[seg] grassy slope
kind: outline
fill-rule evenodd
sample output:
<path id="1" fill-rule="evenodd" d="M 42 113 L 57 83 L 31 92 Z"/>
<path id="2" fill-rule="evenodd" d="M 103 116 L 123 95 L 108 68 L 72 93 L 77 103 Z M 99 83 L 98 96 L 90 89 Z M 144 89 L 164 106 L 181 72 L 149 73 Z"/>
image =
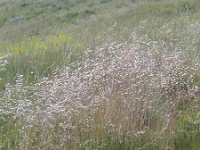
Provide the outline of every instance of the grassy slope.
<path id="1" fill-rule="evenodd" d="M 136 5 L 129 5 L 131 2 L 116 0 L 111 1 L 102 0 L 98 2 L 91 0 L 84 0 L 79 3 L 75 1 L 67 2 L 66 6 L 61 4 L 66 2 L 64 1 L 57 2 L 53 1 L 34 1 L 36 2 L 19 0 L 11 1 L 0 1 L 0 37 L 1 49 L 6 53 L 8 45 L 15 47 L 16 44 L 25 45 L 27 38 L 35 38 L 40 40 L 48 46 L 45 52 L 37 52 L 36 46 L 30 51 L 28 46 L 24 48 L 26 52 L 18 53 L 14 53 L 8 59 L 9 64 L 6 67 L 7 71 L 1 72 L 3 80 L 1 82 L 2 86 L 8 82 L 12 82 L 17 74 L 24 74 L 26 81 L 32 81 L 37 76 L 47 75 L 59 65 L 66 65 L 75 60 L 80 56 L 82 51 L 88 47 L 95 47 L 103 43 L 111 41 L 129 41 L 132 32 L 136 32 L 138 36 L 147 35 L 154 40 L 161 39 L 169 43 L 173 42 L 171 49 L 176 49 L 179 41 L 184 41 L 185 43 L 180 49 L 187 50 L 194 47 L 197 52 L 200 44 L 197 36 L 184 31 L 191 23 L 200 21 L 200 4 L 198 0 L 170 0 L 150 1 L 141 2 Z M 176 149 L 199 149 L 199 143 L 195 142 L 195 138 L 199 136 L 199 124 L 193 124 L 191 120 L 199 121 L 199 108 L 193 109 L 186 107 L 182 115 L 178 120 L 176 126 L 178 130 L 177 137 L 175 141 Z M 51 41 L 46 42 L 46 39 L 50 38 L 59 33 L 63 33 L 71 38 L 65 41 L 57 44 L 57 47 L 53 47 Z M 167 25 L 173 34 L 170 34 L 166 31 L 161 33 L 161 28 Z M 67 48 L 68 55 L 63 58 Z M 13 138 L 12 134 L 9 135 Z M 187 133 L 181 131 L 187 131 Z"/>
<path id="2" fill-rule="evenodd" d="M 15 39 L 16 35 L 19 39 L 20 36 L 24 36 L 24 34 L 33 35 L 41 34 L 42 35 L 45 33 L 49 34 L 49 31 L 51 34 L 51 30 L 54 29 L 58 30 L 58 26 L 62 25 L 71 24 L 78 24 L 77 20 L 85 19 L 91 15 L 99 15 L 107 13 L 112 10 L 113 5 L 115 0 L 109 1 L 111 0 L 102 0 L 98 1 L 86 0 L 69 0 L 61 1 L 63 0 L 53 1 L 27 1 L 19 0 L 15 1 L 9 0 L 11 1 L 3 2 L 1 4 L 1 14 L 0 18 L 1 32 L 1 39 L 5 40 L 6 39 Z M 110 4 L 112 1 L 112 5 Z"/>
<path id="3" fill-rule="evenodd" d="M 0 84 L 3 85 L 7 82 L 13 82 L 13 78 L 18 74 L 24 74 L 28 81 L 32 82 L 33 78 L 32 71 L 36 75 L 48 75 L 51 71 L 53 69 L 60 64 L 67 64 L 77 58 L 83 50 L 87 48 L 92 43 L 93 43 L 99 32 L 112 25 L 107 21 L 103 24 L 99 25 L 100 19 L 104 20 L 104 16 L 110 16 L 121 9 L 120 7 L 122 7 L 128 3 L 127 1 L 109 0 L 94 1 L 90 0 L 78 1 L 48 1 L 25 1 L 20 0 L 16 1 L 11 1 L 1 2 L 0 31 L 0 41 L 1 45 L 0 48 L 3 53 L 10 53 L 13 55 L 9 59 L 9 64 L 7 67 L 7 71 L 2 74 L 4 81 Z M 69 37 L 69 39 L 60 43 L 58 42 L 58 47 L 52 46 L 52 42 L 55 45 L 54 41 L 59 41 L 59 37 L 55 37 L 61 33 Z M 66 56 L 64 62 L 63 61 L 63 56 L 65 52 Z M 38 49 L 41 49 L 40 53 L 38 53 Z M 96 22 L 93 24 L 90 22 Z M 47 47 L 49 48 L 42 48 Z"/>
<path id="4" fill-rule="evenodd" d="M 136 5 L 127 0 L 122 1 L 114 0 L 109 0 L 93 1 L 89 0 L 81 1 L 61 1 L 57 2 L 45 1 L 25 1 L 20 0 L 16 1 L 11 1 L 1 2 L 1 11 L 0 22 L 1 26 L 0 31 L 0 43 L 2 43 L 0 48 L 3 52 L 12 50 L 13 55 L 9 58 L 10 62 L 7 68 L 7 72 L 1 76 L 6 76 L 2 85 L 8 82 L 13 82 L 13 78 L 18 74 L 24 74 L 28 82 L 33 80 L 33 76 L 32 71 L 36 75 L 48 75 L 51 71 L 53 69 L 60 64 L 67 64 L 80 56 L 82 51 L 88 47 L 98 45 L 101 43 L 114 40 L 127 40 L 131 32 L 135 31 L 139 34 L 147 34 L 155 38 L 159 28 L 165 24 L 174 20 L 176 24 L 173 28 L 173 30 L 178 33 L 173 35 L 178 36 L 184 29 L 184 24 L 189 21 L 195 16 L 197 20 L 199 16 L 198 7 L 199 9 L 199 4 L 194 0 L 189 2 L 185 1 L 147 1 L 143 3 L 142 1 Z M 58 33 L 62 33 L 69 34 L 71 40 L 65 41 L 55 48 L 51 46 L 52 41 L 49 43 L 45 42 L 46 36 L 53 36 Z M 43 45 L 47 47 L 42 53 L 38 53 L 38 47 L 34 45 Z M 32 40 L 33 35 L 36 38 L 35 43 L 30 43 L 34 46 L 30 47 L 25 44 Z M 67 58 L 63 58 L 63 54 L 67 54 Z M 141 26 L 149 25 L 147 27 L 140 28 Z M 28 53 L 23 53 L 22 51 L 26 51 Z M 172 38 L 170 37 L 162 37 L 165 38 Z M 27 41 L 28 37 L 31 40 Z M 17 54 L 19 50 L 20 55 Z M 56 55 L 58 57 L 51 57 Z M 149 22 L 146 24 L 143 22 Z"/>

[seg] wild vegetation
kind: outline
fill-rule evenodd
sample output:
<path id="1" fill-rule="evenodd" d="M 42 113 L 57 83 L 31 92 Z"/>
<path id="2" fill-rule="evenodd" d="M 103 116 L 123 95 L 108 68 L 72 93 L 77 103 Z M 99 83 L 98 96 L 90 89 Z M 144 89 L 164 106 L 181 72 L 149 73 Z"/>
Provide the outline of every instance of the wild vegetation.
<path id="1" fill-rule="evenodd" d="M 196 0 L 122 0 L 69 0 L 47 1 L 0 0 L 0 87 L 0 150 L 33 150 L 41 149 L 74 150 L 140 150 L 155 150 L 159 149 L 184 150 L 200 150 L 200 51 L 200 2 Z"/>

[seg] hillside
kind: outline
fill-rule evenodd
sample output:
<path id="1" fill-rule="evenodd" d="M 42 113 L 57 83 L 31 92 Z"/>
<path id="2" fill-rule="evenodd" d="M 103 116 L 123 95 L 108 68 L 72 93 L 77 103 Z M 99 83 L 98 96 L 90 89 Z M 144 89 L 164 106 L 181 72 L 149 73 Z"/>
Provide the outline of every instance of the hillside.
<path id="1" fill-rule="evenodd" d="M 100 31 L 105 29 L 109 26 L 112 26 L 113 22 L 108 22 L 109 18 L 119 14 L 123 9 L 127 9 L 129 3 L 128 1 L 108 0 L 94 1 L 90 0 L 78 1 L 72 1 L 68 0 L 64 1 L 25 1 L 19 0 L 15 1 L 9 0 L 11 1 L 2 1 L 0 5 L 1 9 L 0 24 L 0 41 L 1 45 L 0 48 L 2 53 L 12 54 L 9 66 L 7 66 L 7 73 L 1 76 L 6 76 L 4 80 L 6 82 L 13 82 L 13 78 L 18 74 L 23 74 L 27 76 L 31 76 L 28 81 L 32 82 L 33 78 L 30 72 L 34 72 L 35 74 L 40 76 L 44 74 L 47 75 L 51 72 L 52 64 L 54 69 L 60 64 L 64 64 L 62 57 L 65 51 L 72 52 L 73 54 L 69 60 L 65 58 L 66 63 L 80 56 L 80 53 L 95 41 Z M 58 65 L 54 67 L 53 63 Z M 29 65 L 31 64 L 35 66 L 35 67 Z M 107 23 L 103 23 L 105 20 Z"/>
<path id="2" fill-rule="evenodd" d="M 70 24 L 76 25 L 79 24 L 81 20 L 86 20 L 95 18 L 94 16 L 106 15 L 128 3 L 124 1 L 119 2 L 115 0 L 101 0 L 97 1 L 87 0 L 61 0 L 55 1 L 51 0 L 47 1 L 41 0 L 34 1 L 28 0 L 27 1 L 19 0 L 12 1 L 12 0 L 7 1 L 2 1 L 0 5 L 1 9 L 0 23 L 1 29 L 1 39 L 5 40 L 6 39 L 11 39 L 22 36 L 27 35 L 49 34 L 53 30 L 58 30 L 62 25 L 66 30 L 66 26 Z"/>
<path id="3" fill-rule="evenodd" d="M 151 150 L 163 149 L 182 150 L 200 150 L 200 144 L 200 100 L 200 0 L 55 0 L 0 0 L 0 150 L 26 150 L 48 149 L 69 150 L 91 150 L 95 149 L 102 150 L 130 150 L 134 149 Z"/>

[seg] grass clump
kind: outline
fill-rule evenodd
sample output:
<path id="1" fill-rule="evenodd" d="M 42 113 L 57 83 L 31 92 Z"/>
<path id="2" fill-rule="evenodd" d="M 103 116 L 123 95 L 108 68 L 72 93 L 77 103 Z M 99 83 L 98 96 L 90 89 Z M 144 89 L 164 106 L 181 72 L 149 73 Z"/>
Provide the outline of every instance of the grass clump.
<path id="1" fill-rule="evenodd" d="M 71 39 L 71 35 L 62 33 L 55 35 L 50 35 L 43 38 L 33 37 L 24 39 L 23 41 L 13 44 L 12 43 L 8 44 L 5 51 L 9 54 L 9 57 L 6 58 L 7 64 L 4 68 L 6 70 L 0 73 L 2 78 L 3 79 L 1 88 L 3 88 L 6 82 L 7 83 L 13 83 L 15 78 L 18 74 L 22 74 L 25 78 L 25 82 L 29 83 L 37 81 L 35 80 L 37 76 L 47 76 L 52 73 L 50 72 L 53 70 L 58 66 L 64 66 L 65 64 L 69 64 L 71 61 L 76 59 L 81 55 L 80 48 L 81 44 L 79 41 L 73 42 Z M 78 55 L 75 59 L 74 55 Z"/>
<path id="2" fill-rule="evenodd" d="M 191 149 L 195 150 L 199 149 L 200 145 L 199 141 L 195 139 L 199 139 L 200 137 L 200 132 L 199 128 L 200 124 L 199 107 L 195 109 L 197 110 L 190 111 L 192 110 L 185 111 L 188 113 L 185 113 L 181 114 L 181 115 L 177 122 L 175 143 L 176 149 L 184 149 L 182 150 Z"/>
<path id="3" fill-rule="evenodd" d="M 16 7 L 24 10 L 15 10 L 19 13 L 18 17 L 12 15 L 13 11 L 9 9 L 5 15 L 0 15 L 1 31 L 3 35 L 0 39 L 8 39 L 1 45 L 0 70 L 1 78 L 0 82 L 2 89 L 0 95 L 0 149 L 34 149 L 53 149 L 60 150 L 67 149 L 76 150 L 80 149 L 121 150 L 141 149 L 145 150 L 170 149 L 199 149 L 199 98 L 200 94 L 199 83 L 200 56 L 199 49 L 199 33 L 200 25 L 198 17 L 199 0 L 186 1 L 175 0 L 171 1 L 162 0 L 158 1 L 151 0 L 138 2 L 125 0 L 99 1 L 72 1 L 68 0 L 59 2 L 47 1 L 36 1 L 32 3 L 28 1 L 15 1 Z M 10 1 L 2 4 L 0 11 L 6 10 Z M 52 17 L 46 17 L 45 23 L 41 25 L 41 18 L 48 15 Z M 28 12 L 34 6 L 39 6 L 32 9 L 33 13 Z M 26 29 L 19 33 L 17 29 Z M 18 34 L 18 40 L 12 35 Z M 7 20 L 11 16 L 11 23 Z M 25 24 L 19 24 L 24 20 Z M 14 21 L 16 26 L 13 26 Z"/>
<path id="4" fill-rule="evenodd" d="M 183 99 L 187 99 L 194 102 L 198 99 L 194 97 L 195 92 L 191 85 L 193 84 L 193 78 L 200 68 L 197 59 L 191 59 L 186 55 L 184 51 L 170 51 L 169 46 L 162 41 L 153 41 L 147 37 L 134 38 L 130 43 L 113 42 L 115 43 L 107 43 L 93 50 L 89 49 L 85 52 L 81 61 L 77 62 L 75 68 L 69 67 L 53 72 L 54 76 L 50 79 L 45 78 L 36 84 L 27 86 L 23 85 L 23 76 L 19 76 L 15 86 L 7 86 L 6 90 L 1 98 L 1 109 L 3 114 L 8 114 L 14 118 L 19 118 L 16 123 L 23 126 L 23 130 L 19 129 L 20 135 L 15 145 L 19 149 L 128 149 L 157 149 L 176 148 L 179 144 L 176 138 L 181 139 L 181 125 L 185 123 L 184 119 L 178 119 L 178 115 L 181 111 L 178 107 Z M 194 143 L 198 143 L 198 139 L 195 132 Z M 184 132 L 190 134 L 190 130 Z M 180 123 L 180 128 L 176 128 Z"/>

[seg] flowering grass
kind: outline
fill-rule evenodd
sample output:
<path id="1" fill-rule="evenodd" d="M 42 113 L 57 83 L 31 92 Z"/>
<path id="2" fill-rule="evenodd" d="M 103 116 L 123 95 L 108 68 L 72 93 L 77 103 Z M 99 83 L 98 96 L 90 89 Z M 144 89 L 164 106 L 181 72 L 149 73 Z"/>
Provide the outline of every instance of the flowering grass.
<path id="1" fill-rule="evenodd" d="M 199 13 L 199 4 L 198 0 L 186 1 L 163 1 L 156 2 L 152 1 L 138 3 L 134 8 L 128 7 L 122 2 L 126 7 L 118 10 L 112 19 L 108 14 L 94 21 L 78 26 L 71 27 L 70 31 L 44 36 L 33 36 L 17 42 L 12 42 L 5 46 L 9 55 L 2 54 L 0 58 L 0 73 L 2 78 L 1 82 L 3 89 L 0 94 L 0 149 L 33 150 L 42 149 L 69 150 L 130 150 L 134 149 L 151 150 L 163 149 L 186 150 L 200 150 L 199 114 L 200 80 L 199 42 L 200 23 L 197 18 Z"/>
<path id="2" fill-rule="evenodd" d="M 117 42 L 104 44 L 104 45 L 93 50 L 87 49 L 84 54 L 83 58 L 77 62 L 75 67 L 67 67 L 62 70 L 58 69 L 54 71 L 52 79 L 43 78 L 37 83 L 27 86 L 23 85 L 23 76 L 18 76 L 16 82 L 16 86 L 7 85 L 6 89 L 1 98 L 1 118 L 4 125 L 2 127 L 1 141 L 3 149 L 8 149 L 12 148 L 19 149 L 173 149 L 182 147 L 181 137 L 186 136 L 185 140 L 192 144 L 186 146 L 195 149 L 199 148 L 198 111 L 199 107 L 195 107 L 199 102 L 198 87 L 194 81 L 199 72 L 199 62 L 197 57 L 190 58 L 184 51 L 174 50 L 170 50 L 170 46 L 166 43 L 162 41 L 154 41 L 146 37 L 137 38 L 135 32 L 131 43 L 125 43 Z M 185 116 L 189 106 L 192 107 L 191 115 Z M 184 129 L 187 124 L 192 129 Z M 194 119 L 189 121 L 187 117 L 191 117 Z M 7 134 L 9 137 L 5 138 Z"/>
<path id="3" fill-rule="evenodd" d="M 5 52 L 8 55 L 7 60 L 9 62 L 5 67 L 5 71 L 0 72 L 2 79 L 0 88 L 3 89 L 8 82 L 13 84 L 15 77 L 19 74 L 23 74 L 25 79 L 24 82 L 29 83 L 37 81 L 37 76 L 49 76 L 54 69 L 59 66 L 63 66 L 78 58 L 81 54 L 80 48 L 82 43 L 79 41 L 72 41 L 70 34 L 60 33 L 56 35 L 51 35 L 41 38 L 37 37 L 33 37 L 27 38 L 17 43 L 9 43 L 5 48 Z M 77 55 L 78 57 L 74 57 Z"/>

